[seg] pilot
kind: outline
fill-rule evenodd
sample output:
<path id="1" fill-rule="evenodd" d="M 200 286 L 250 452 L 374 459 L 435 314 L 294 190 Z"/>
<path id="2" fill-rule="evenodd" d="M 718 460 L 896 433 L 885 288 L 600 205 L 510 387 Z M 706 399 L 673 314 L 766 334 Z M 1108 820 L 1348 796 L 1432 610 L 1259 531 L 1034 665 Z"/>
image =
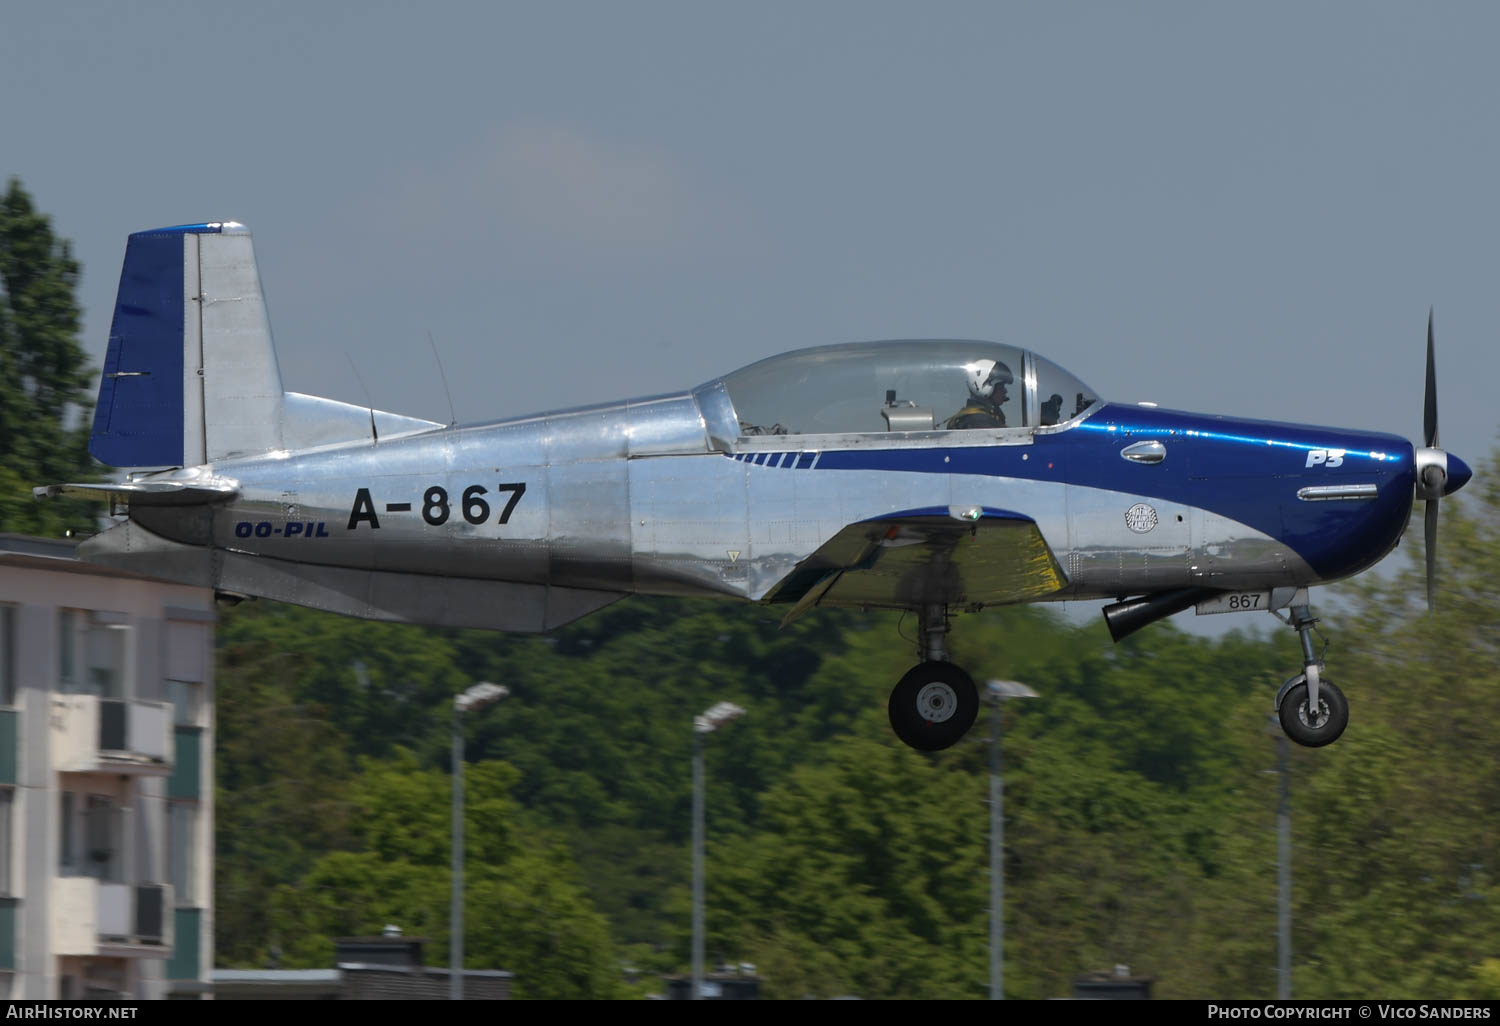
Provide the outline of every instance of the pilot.
<path id="1" fill-rule="evenodd" d="M 1009 398 L 1005 387 L 1014 381 L 1013 376 L 1006 364 L 990 359 L 980 359 L 964 365 L 969 394 L 967 405 L 946 421 L 947 429 L 971 429 L 1005 427 L 1006 421 L 1001 407 Z"/>

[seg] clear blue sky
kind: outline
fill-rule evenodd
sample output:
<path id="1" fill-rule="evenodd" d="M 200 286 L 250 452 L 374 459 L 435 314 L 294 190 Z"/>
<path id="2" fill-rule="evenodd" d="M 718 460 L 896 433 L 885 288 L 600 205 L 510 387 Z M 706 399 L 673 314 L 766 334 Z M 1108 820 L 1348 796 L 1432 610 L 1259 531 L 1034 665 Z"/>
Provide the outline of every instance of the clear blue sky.
<path id="1" fill-rule="evenodd" d="M 1444 444 L 1475 463 L 1495 442 L 1500 278 L 1499 4 L 1321 3 L 714 2 L 136 3 L 9 0 L 0 13 L 0 175 L 18 175 L 83 260 L 88 347 L 101 360 L 125 238 L 134 229 L 230 218 L 252 227 L 287 387 L 363 403 L 345 354 L 353 356 L 377 406 L 446 421 L 449 407 L 425 336 L 435 336 L 464 422 L 685 387 L 784 349 L 866 338 L 985 337 L 1037 348 L 1114 400 L 1420 434 L 1424 320 L 1436 305 Z"/>

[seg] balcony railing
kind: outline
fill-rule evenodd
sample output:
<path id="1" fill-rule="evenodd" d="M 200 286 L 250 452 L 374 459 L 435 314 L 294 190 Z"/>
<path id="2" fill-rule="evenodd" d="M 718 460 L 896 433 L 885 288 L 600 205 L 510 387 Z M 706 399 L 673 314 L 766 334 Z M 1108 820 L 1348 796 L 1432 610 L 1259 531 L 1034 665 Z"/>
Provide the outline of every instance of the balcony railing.
<path id="1" fill-rule="evenodd" d="M 52 697 L 54 732 L 54 766 L 62 772 L 104 772 L 144 775 L 165 775 L 171 772 L 174 755 L 171 707 L 170 703 L 142 700 L 108 699 L 86 694 L 59 694 Z"/>
<path id="2" fill-rule="evenodd" d="M 90 877 L 57 877 L 53 880 L 57 930 L 57 954 L 163 957 L 169 952 L 173 939 L 172 920 L 167 914 L 172 896 L 171 887 L 155 883 L 131 884 L 103 881 Z"/>

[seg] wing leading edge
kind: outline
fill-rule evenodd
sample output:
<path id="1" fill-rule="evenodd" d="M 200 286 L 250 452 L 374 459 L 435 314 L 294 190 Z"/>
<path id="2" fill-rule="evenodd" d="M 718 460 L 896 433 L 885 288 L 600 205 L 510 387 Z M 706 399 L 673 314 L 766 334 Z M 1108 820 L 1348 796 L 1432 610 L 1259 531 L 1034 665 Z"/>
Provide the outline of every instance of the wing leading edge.
<path id="1" fill-rule="evenodd" d="M 1034 519 L 1015 512 L 980 506 L 952 506 L 903 511 L 851 524 L 843 528 L 784 577 L 764 596 L 767 603 L 794 604 L 782 622 L 790 623 L 817 605 L 917 608 L 930 604 L 969 606 L 1012 603 L 1040 598 L 1062 589 L 1068 581 Z"/>

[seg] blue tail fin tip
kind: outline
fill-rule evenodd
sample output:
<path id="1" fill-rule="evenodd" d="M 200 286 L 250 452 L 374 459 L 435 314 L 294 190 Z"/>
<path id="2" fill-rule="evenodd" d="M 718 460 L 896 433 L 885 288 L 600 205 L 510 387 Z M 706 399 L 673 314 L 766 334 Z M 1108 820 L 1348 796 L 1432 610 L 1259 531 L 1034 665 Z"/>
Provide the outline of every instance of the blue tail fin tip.
<path id="1" fill-rule="evenodd" d="M 233 233 L 246 230 L 243 225 L 232 221 L 220 221 L 168 226 L 146 230 L 132 234 L 131 238 L 146 236 Z"/>

